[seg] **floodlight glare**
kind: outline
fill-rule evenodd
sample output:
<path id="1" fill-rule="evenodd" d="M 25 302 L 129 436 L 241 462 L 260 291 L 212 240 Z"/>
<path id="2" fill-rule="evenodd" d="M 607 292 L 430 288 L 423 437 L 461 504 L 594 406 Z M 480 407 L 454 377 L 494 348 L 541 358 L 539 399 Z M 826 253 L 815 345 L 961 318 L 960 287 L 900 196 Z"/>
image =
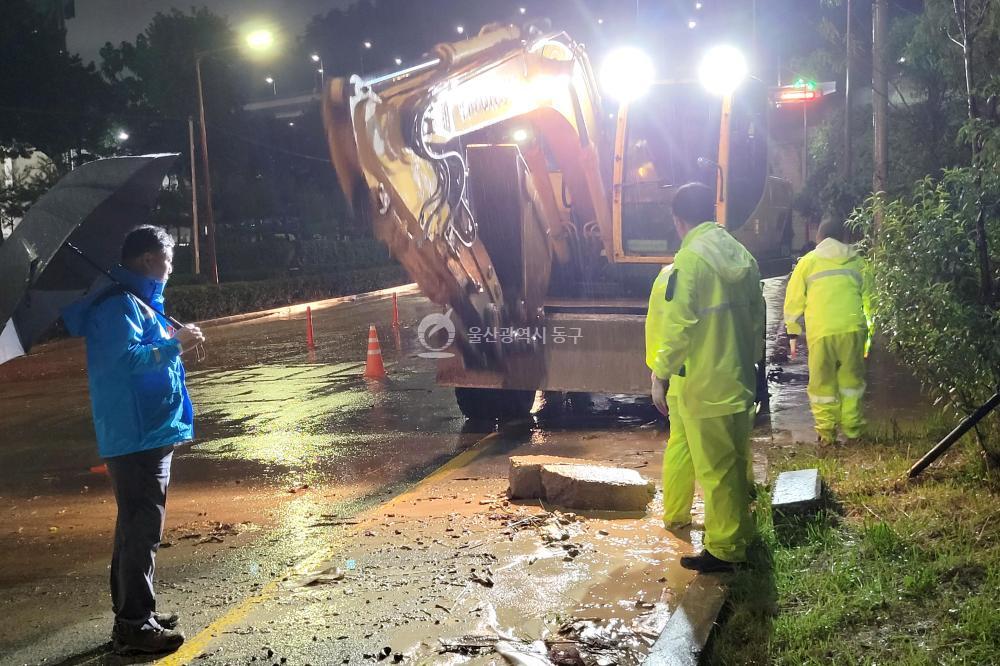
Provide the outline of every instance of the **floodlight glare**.
<path id="1" fill-rule="evenodd" d="M 312 61 L 315 62 L 319 62 L 320 60 L 320 56 L 317 54 L 312 54 L 311 57 Z"/>
<path id="2" fill-rule="evenodd" d="M 727 95 L 733 92 L 748 75 L 748 66 L 745 58 L 739 50 L 731 46 L 719 46 L 710 50 L 702 60 L 699 70 L 699 78 L 702 84 L 709 92 L 719 95 Z"/>
<path id="3" fill-rule="evenodd" d="M 272 32 L 270 30 L 262 29 L 250 32 L 246 37 L 246 41 L 249 47 L 255 50 L 261 50 L 269 48 L 273 45 L 274 39 Z"/>
<path id="4" fill-rule="evenodd" d="M 529 138 L 529 134 L 527 130 L 522 128 L 523 129 L 518 129 L 513 132 L 512 137 L 515 141 L 520 143 L 525 141 Z"/>
<path id="5" fill-rule="evenodd" d="M 129 134 L 125 131 L 123 130 L 118 132 L 117 137 L 118 141 L 125 141 L 129 139 Z"/>
<path id="6" fill-rule="evenodd" d="M 645 53 L 636 47 L 622 47 L 610 53 L 607 57 L 602 67 L 600 80 L 603 88 L 610 96 L 622 102 L 626 102 L 639 98 L 649 90 L 655 78 L 655 71 L 652 59 Z"/>

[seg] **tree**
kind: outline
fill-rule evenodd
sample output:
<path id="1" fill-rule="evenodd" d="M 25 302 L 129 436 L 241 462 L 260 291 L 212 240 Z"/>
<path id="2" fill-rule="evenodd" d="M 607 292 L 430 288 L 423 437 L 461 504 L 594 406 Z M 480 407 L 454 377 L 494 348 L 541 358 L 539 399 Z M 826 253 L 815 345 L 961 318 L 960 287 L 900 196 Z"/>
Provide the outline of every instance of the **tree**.
<path id="1" fill-rule="evenodd" d="M 9 184 L 0 188 L 0 245 L 3 241 L 3 238 L 13 232 L 17 222 L 24 216 L 30 206 L 59 180 L 64 172 L 49 159 L 36 153 L 29 159 L 12 159 Z"/>
<path id="2" fill-rule="evenodd" d="M 84 65 L 78 56 L 71 56 L 64 51 L 64 36 L 60 30 L 36 11 L 27 0 L 8 0 L 4 3 L 3 19 L 0 23 L 0 107 L 0 158 L 13 155 L 26 156 L 35 148 L 57 160 L 70 150 L 100 153 L 107 149 L 111 123 L 109 119 L 115 111 L 114 100 L 106 84 L 92 65 Z"/>
<path id="3" fill-rule="evenodd" d="M 955 82 L 947 95 L 960 101 L 957 117 L 970 116 L 957 134 L 955 145 L 973 146 L 972 155 L 963 150 L 965 164 L 922 179 L 897 198 L 883 197 L 869 200 L 852 218 L 857 227 L 870 231 L 876 212 L 883 222 L 879 238 L 868 237 L 875 280 L 876 327 L 886 335 L 890 347 L 941 401 L 968 415 L 1000 387 L 1000 313 L 996 297 L 999 259 L 994 253 L 1000 238 L 1000 124 L 992 104 L 982 102 L 1000 91 L 1000 77 L 988 64 L 995 62 L 1000 23 L 1000 8 L 993 2 L 983 16 L 973 12 L 973 2 L 931 0 L 925 13 L 926 25 L 938 28 L 923 34 L 943 37 L 947 31 L 960 49 L 934 52 L 941 56 L 934 68 L 940 74 L 952 73 Z M 976 428 L 987 462 L 1000 467 L 1000 418 L 995 414 Z M 981 43 L 984 49 L 969 49 L 968 35 L 972 44 Z M 975 72 L 987 72 L 989 76 L 981 81 Z M 956 30 L 965 37 L 953 39 Z"/>
<path id="4" fill-rule="evenodd" d="M 228 142 L 223 140 L 218 130 L 229 127 L 238 130 L 240 124 L 242 99 L 240 93 L 242 78 L 235 64 L 235 49 L 225 50 L 236 44 L 236 36 L 223 18 L 201 7 L 184 13 L 176 9 L 155 15 L 145 30 L 132 42 L 123 42 L 116 47 L 108 42 L 101 50 L 101 70 L 126 106 L 125 119 L 130 131 L 130 142 L 135 152 L 176 151 L 187 145 L 187 119 L 191 116 L 197 118 L 197 100 L 194 59 L 197 52 L 217 52 L 203 60 L 203 84 L 214 171 L 216 158 L 225 161 Z"/>

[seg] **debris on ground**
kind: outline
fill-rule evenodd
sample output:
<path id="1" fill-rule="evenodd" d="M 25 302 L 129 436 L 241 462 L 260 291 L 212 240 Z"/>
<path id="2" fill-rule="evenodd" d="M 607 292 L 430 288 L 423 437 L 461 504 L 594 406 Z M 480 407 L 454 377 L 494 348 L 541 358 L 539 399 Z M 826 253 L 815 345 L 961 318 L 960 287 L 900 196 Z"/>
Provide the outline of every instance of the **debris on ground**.
<path id="1" fill-rule="evenodd" d="M 567 508 L 594 510 L 629 511 L 643 511 L 655 493 L 655 484 L 643 478 L 635 469 L 616 467 L 589 460 L 578 460 L 548 456 L 512 456 L 510 460 L 509 483 L 508 495 L 513 499 L 538 499 Z"/>

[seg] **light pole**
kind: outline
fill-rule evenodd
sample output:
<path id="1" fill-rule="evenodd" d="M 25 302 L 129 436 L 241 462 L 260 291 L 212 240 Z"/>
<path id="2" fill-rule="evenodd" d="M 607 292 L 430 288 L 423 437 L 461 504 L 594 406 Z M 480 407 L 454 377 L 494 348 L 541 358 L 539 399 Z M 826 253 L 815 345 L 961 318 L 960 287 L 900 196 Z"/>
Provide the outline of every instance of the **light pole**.
<path id="1" fill-rule="evenodd" d="M 205 252 L 208 262 L 208 279 L 213 284 L 219 283 L 215 237 L 214 213 L 212 203 L 212 193 L 208 153 L 207 136 L 204 107 L 201 62 L 203 58 L 208 53 L 204 52 L 195 55 L 195 65 L 198 96 L 202 167 L 205 189 L 205 226 L 206 230 L 205 247 Z"/>
<path id="2" fill-rule="evenodd" d="M 265 78 L 265 82 L 271 85 L 272 87 L 272 91 L 274 96 L 276 96 L 276 83 L 274 78 L 270 76 L 269 76 Z"/>
<path id="3" fill-rule="evenodd" d="M 323 61 L 321 56 L 317 53 L 313 53 L 310 57 L 312 61 L 318 65 L 317 71 L 320 76 L 320 89 L 322 90 L 325 84 L 325 78 Z"/>
<path id="4" fill-rule="evenodd" d="M 213 54 L 238 48 L 240 45 L 232 45 L 205 51 L 196 52 L 194 57 L 196 74 L 201 146 L 201 159 L 205 190 L 205 227 L 206 231 L 205 246 L 205 251 L 208 261 L 208 278 L 213 285 L 219 282 L 216 247 L 214 214 L 212 202 L 212 190 L 209 163 L 201 64 L 204 57 Z M 273 45 L 273 36 L 269 31 L 259 30 L 248 34 L 247 39 L 247 45 L 256 50 L 265 49 Z"/>
<path id="5" fill-rule="evenodd" d="M 364 64 L 364 51 L 372 49 L 372 43 L 369 39 L 362 42 L 362 49 L 360 52 L 360 66 L 361 74 L 364 74 L 365 67 Z"/>

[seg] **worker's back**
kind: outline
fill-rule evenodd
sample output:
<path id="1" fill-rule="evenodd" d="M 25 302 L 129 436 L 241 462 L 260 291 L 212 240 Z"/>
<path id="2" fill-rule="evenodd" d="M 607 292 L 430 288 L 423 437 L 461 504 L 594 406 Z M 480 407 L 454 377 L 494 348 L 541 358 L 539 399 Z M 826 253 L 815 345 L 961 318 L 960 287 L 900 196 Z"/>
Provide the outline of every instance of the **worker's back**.
<path id="1" fill-rule="evenodd" d="M 852 246 L 831 238 L 826 238 L 819 243 L 815 249 L 803 256 L 794 269 L 787 288 L 785 307 L 785 321 L 789 322 L 797 320 L 803 312 L 807 337 L 813 340 L 835 334 L 866 330 L 868 326 L 865 303 L 867 290 L 865 282 L 867 272 L 864 260 Z M 790 326 L 789 333 L 796 332 Z"/>

